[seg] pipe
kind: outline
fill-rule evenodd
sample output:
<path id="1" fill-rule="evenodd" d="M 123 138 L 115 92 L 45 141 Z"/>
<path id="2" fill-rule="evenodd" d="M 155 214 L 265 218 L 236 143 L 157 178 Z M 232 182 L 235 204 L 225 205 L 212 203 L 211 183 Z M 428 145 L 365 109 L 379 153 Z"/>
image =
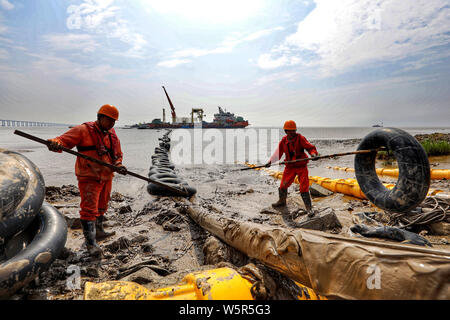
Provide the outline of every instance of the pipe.
<path id="1" fill-rule="evenodd" d="M 194 272 L 185 276 L 181 282 L 174 286 L 152 290 L 133 282 L 123 281 L 109 281 L 101 283 L 86 282 L 84 296 L 84 300 L 254 300 L 252 293 L 252 287 L 254 283 L 231 268 L 226 267 L 214 269 Z M 318 295 L 311 289 L 296 283 L 299 287 L 301 293 L 298 297 L 299 300 L 325 300 L 326 298 Z"/>
<path id="2" fill-rule="evenodd" d="M 356 179 L 332 179 L 323 177 L 315 176 L 309 176 L 309 184 L 315 183 L 331 191 L 345 194 L 360 199 L 367 200 L 367 198 L 361 189 Z M 281 180 L 284 172 L 272 170 L 265 168 L 255 168 L 255 170 L 263 170 L 273 177 Z M 430 189 L 427 196 L 436 196 L 448 198 L 449 197 L 443 190 L 437 189 Z M 396 184 L 383 184 L 386 188 L 390 190 L 394 188 Z M 298 178 L 296 177 L 293 183 L 299 184 Z M 256 165 L 246 164 L 251 167 Z"/>
<path id="3" fill-rule="evenodd" d="M 16 152 L 0 149 L 0 241 L 0 246 L 10 238 L 30 225 L 38 213 L 44 200 L 45 192 L 45 185 L 43 177 L 37 166 L 24 156 Z"/>
<path id="4" fill-rule="evenodd" d="M 26 285 L 40 274 L 48 269 L 51 264 L 61 253 L 65 245 L 67 238 L 67 226 L 66 221 L 60 212 L 48 203 L 44 202 L 40 211 L 36 218 L 30 226 L 25 232 L 29 232 L 34 238 L 25 248 L 6 261 L 0 264 L 0 299 L 9 297 L 18 290 Z M 38 231 L 33 231 L 35 227 Z M 34 223 L 38 224 L 33 226 Z"/>
<path id="5" fill-rule="evenodd" d="M 450 252 L 426 248 L 416 246 L 341 236 L 313 230 L 285 228 L 280 226 L 262 225 L 246 221 L 238 221 L 227 217 L 223 214 L 208 211 L 196 206 L 183 206 L 183 210 L 200 226 L 224 242 L 250 257 L 258 260 L 267 266 L 281 273 L 291 279 L 312 288 L 317 294 L 330 298 L 353 299 L 445 299 L 450 299 L 450 284 L 447 280 L 450 269 Z M 374 290 L 374 272 L 381 275 L 381 285 Z"/>
<path id="6" fill-rule="evenodd" d="M 430 169 L 430 171 L 431 179 L 435 180 L 450 179 L 450 169 Z M 376 172 L 378 175 L 385 176 L 398 177 L 400 171 L 396 168 L 376 168 Z M 355 169 L 352 168 L 335 166 L 334 167 L 328 166 L 326 167 L 329 169 L 338 170 L 342 171 L 351 172 L 355 172 Z"/>

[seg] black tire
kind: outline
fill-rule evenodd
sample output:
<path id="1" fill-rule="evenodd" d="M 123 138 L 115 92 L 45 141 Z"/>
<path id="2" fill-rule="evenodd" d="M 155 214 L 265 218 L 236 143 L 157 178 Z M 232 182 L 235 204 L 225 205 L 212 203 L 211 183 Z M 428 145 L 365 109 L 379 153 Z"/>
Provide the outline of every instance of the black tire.
<path id="1" fill-rule="evenodd" d="M 161 168 L 152 166 L 150 169 L 148 176 L 149 177 L 155 174 L 165 173 L 176 174 L 174 170 L 167 168 Z"/>
<path id="2" fill-rule="evenodd" d="M 155 174 L 150 177 L 151 179 L 155 180 L 159 180 L 163 178 L 179 178 L 176 174 L 170 173 L 157 173 L 159 174 Z"/>
<path id="3" fill-rule="evenodd" d="M 171 139 L 170 141 L 170 138 L 166 137 L 161 137 L 163 138 L 158 138 L 158 140 L 163 142 L 164 143 L 170 143 Z"/>
<path id="4" fill-rule="evenodd" d="M 170 149 L 170 144 L 161 142 L 160 141 L 159 146 L 168 152 Z"/>
<path id="5" fill-rule="evenodd" d="M 179 195 L 165 188 L 155 184 L 150 183 L 147 187 L 147 191 L 152 195 L 171 196 L 179 196 Z M 160 181 L 170 186 L 184 190 L 188 193 L 187 197 L 190 197 L 196 193 L 198 191 L 194 188 L 184 184 L 180 184 L 166 183 L 162 181 Z"/>
<path id="6" fill-rule="evenodd" d="M 169 161 L 169 156 L 166 154 L 156 154 L 151 157 L 153 161 L 154 160 L 165 160 Z"/>
<path id="7" fill-rule="evenodd" d="M 156 162 L 154 161 L 165 162 L 170 163 L 169 157 L 163 157 L 159 156 L 161 157 L 156 157 L 152 158 L 152 161 Z"/>
<path id="8" fill-rule="evenodd" d="M 163 155 L 167 154 L 167 150 L 164 149 L 159 147 L 156 147 L 155 150 L 155 154 L 165 154 Z"/>
<path id="9" fill-rule="evenodd" d="M 355 172 L 358 183 L 362 191 L 370 201 L 378 207 L 384 210 L 398 212 L 406 212 L 418 206 L 426 197 L 430 186 L 430 167 L 428 158 L 426 152 L 417 140 L 406 132 L 400 129 L 394 128 L 382 128 L 374 131 L 366 136 L 358 146 L 358 150 L 363 150 L 374 149 L 384 147 L 393 152 L 398 164 L 399 170 L 399 176 L 394 188 L 390 190 L 383 186 L 377 175 L 375 167 L 376 153 L 358 154 L 355 157 Z"/>
<path id="10" fill-rule="evenodd" d="M 175 173 L 175 165 L 170 162 L 169 156 L 170 144 L 169 132 L 162 137 L 158 139 L 163 142 L 159 142 L 160 147 L 155 147 L 155 154 L 151 156 L 152 164 L 148 175 L 151 179 L 185 191 L 188 193 L 187 197 L 194 195 L 197 191 L 195 188 L 191 187 L 183 180 L 178 177 Z M 159 185 L 152 183 L 148 183 L 147 190 L 151 195 L 174 196 L 178 196 L 180 195 L 167 189 Z"/>
<path id="11" fill-rule="evenodd" d="M 180 178 L 169 177 L 165 177 L 157 180 L 158 181 L 162 183 L 169 184 L 175 184 L 179 185 L 188 186 L 187 182 L 186 182 Z"/>
<path id="12" fill-rule="evenodd" d="M 45 197 L 45 183 L 40 171 L 32 162 L 22 155 L 12 151 L 0 150 L 0 164 L 3 174 L 0 174 L 0 195 L 1 199 L 0 216 L 0 246 L 9 238 L 28 227 L 28 226 L 34 219 L 39 212 Z"/>
<path id="13" fill-rule="evenodd" d="M 175 165 L 174 165 L 169 162 L 165 162 L 155 161 L 157 162 L 153 162 L 152 164 L 157 167 L 160 168 L 170 169 L 174 170 L 175 169 Z"/>
<path id="14" fill-rule="evenodd" d="M 164 168 L 162 168 L 158 166 L 156 166 L 152 164 L 149 169 L 150 171 L 154 170 L 164 172 L 168 172 L 173 173 L 175 172 L 174 169 Z"/>
<path id="15" fill-rule="evenodd" d="M 161 158 L 156 158 L 152 159 L 152 164 L 165 164 L 169 165 L 172 164 L 169 159 Z"/>
<path id="16" fill-rule="evenodd" d="M 35 218 L 30 226 L 24 231 L 29 233 L 32 240 L 24 249 L 0 264 L 0 299 L 7 298 L 26 285 L 40 274 L 48 269 L 52 262 L 59 257 L 65 245 L 67 238 L 67 226 L 66 221 L 62 214 L 52 206 L 44 202 L 39 214 Z"/>

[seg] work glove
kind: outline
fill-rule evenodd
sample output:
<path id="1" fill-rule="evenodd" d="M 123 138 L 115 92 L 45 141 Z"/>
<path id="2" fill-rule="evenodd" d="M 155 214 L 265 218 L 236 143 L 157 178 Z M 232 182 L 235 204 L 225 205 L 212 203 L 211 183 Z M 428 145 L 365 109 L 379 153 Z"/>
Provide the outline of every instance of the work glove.
<path id="1" fill-rule="evenodd" d="M 318 154 L 313 154 L 312 156 L 311 154 L 311 159 L 312 161 L 316 161 L 320 159 L 318 159 Z"/>
<path id="2" fill-rule="evenodd" d="M 271 166 L 271 162 L 270 161 L 266 163 L 265 166 L 267 168 Z"/>
<path id="3" fill-rule="evenodd" d="M 56 141 L 54 140 L 49 139 L 46 141 L 50 142 L 47 144 L 47 146 L 50 151 L 57 152 L 61 152 L 63 147 L 63 146 Z"/>
<path id="4" fill-rule="evenodd" d="M 125 175 L 127 174 L 127 170 L 126 167 L 121 164 L 117 164 L 119 165 L 115 165 L 117 166 L 117 170 L 116 171 L 120 174 Z"/>

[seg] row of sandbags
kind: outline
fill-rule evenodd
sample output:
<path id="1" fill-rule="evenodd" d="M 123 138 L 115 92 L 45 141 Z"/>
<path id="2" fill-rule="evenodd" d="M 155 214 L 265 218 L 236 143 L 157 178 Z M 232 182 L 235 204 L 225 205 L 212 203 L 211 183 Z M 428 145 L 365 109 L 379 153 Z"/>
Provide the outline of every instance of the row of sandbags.
<path id="1" fill-rule="evenodd" d="M 168 130 L 159 140 L 159 147 L 156 147 L 152 156 L 152 164 L 150 168 L 148 176 L 149 178 L 186 192 L 188 197 L 194 195 L 197 191 L 196 189 L 188 185 L 188 183 L 177 175 L 175 171 L 175 165 L 170 162 L 169 155 L 171 139 L 169 137 L 171 130 Z M 147 190 L 151 195 L 178 196 L 174 192 L 154 183 L 148 183 Z"/>
<path id="2" fill-rule="evenodd" d="M 28 159 L 19 153 L 0 149 L 0 299 L 7 298 L 48 269 L 53 261 L 60 255 L 65 245 L 67 237 L 67 224 L 62 214 L 52 206 L 45 202 L 45 184 L 40 170 Z"/>

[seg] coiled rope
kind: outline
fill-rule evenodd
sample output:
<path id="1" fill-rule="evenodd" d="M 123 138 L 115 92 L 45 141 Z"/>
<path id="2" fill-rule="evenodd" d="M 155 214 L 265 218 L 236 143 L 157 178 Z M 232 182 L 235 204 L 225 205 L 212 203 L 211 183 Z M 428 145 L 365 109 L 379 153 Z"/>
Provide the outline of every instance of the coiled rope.
<path id="1" fill-rule="evenodd" d="M 415 210 L 406 213 L 402 212 L 389 212 L 391 220 L 389 224 L 395 225 L 399 225 L 400 228 L 405 228 L 410 227 L 416 225 L 427 225 L 432 223 L 441 222 L 450 222 L 450 199 L 447 199 L 431 196 L 425 199 L 419 206 L 421 212 L 414 212 Z"/>

